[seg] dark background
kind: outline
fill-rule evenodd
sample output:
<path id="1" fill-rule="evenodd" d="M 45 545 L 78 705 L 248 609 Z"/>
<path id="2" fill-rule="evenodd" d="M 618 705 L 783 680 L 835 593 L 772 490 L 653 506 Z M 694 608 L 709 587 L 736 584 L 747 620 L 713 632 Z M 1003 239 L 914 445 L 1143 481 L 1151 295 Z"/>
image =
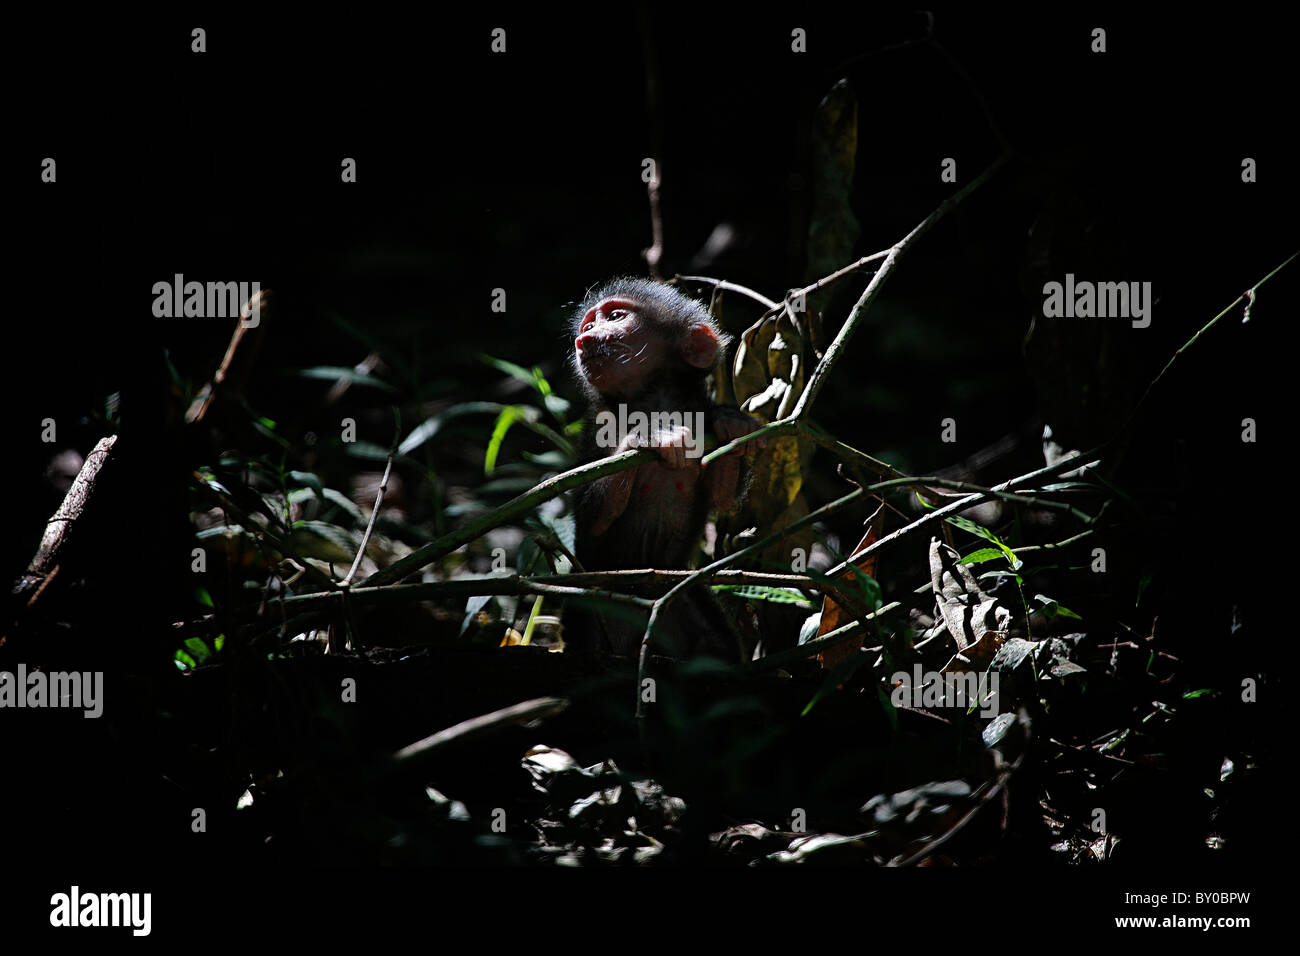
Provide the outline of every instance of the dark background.
<path id="1" fill-rule="evenodd" d="M 925 44 L 920 13 L 800 14 L 810 53 L 789 54 L 789 23 L 657 8 L 603 13 L 599 23 L 539 13 L 499 20 L 452 14 L 432 25 L 377 18 L 344 25 L 208 19 L 208 54 L 191 54 L 188 18 L 134 27 L 32 26 L 22 40 L 38 70 L 17 103 L 11 174 L 18 244 L 7 407 L 12 408 L 13 568 L 26 559 L 61 494 L 42 477 L 51 449 L 35 440 L 42 417 L 58 420 L 61 438 L 86 453 L 104 427 L 81 419 L 119 389 L 137 479 L 131 523 L 167 551 L 189 549 L 174 436 L 164 428 L 165 352 L 184 378 L 201 383 L 220 360 L 228 334 L 224 323 L 153 319 L 151 284 L 165 278 L 249 277 L 276 291 L 276 320 L 247 393 L 251 406 L 300 432 L 338 427 L 310 413 L 328 383 L 286 382 L 283 369 L 355 363 L 368 350 L 336 325 L 338 317 L 387 344 L 408 365 L 400 397 L 431 401 L 502 396 L 502 377 L 476 360 L 481 352 L 543 369 L 560 390 L 575 394 L 564 367 L 566 305 L 609 274 L 637 272 L 651 233 L 639 161 L 653 152 L 644 53 L 649 49 L 660 89 L 666 275 L 686 271 L 715 226 L 729 224 L 737 239 L 707 270 L 774 296 L 803 281 L 810 184 L 809 129 L 814 108 L 837 78 L 848 77 L 860 103 L 853 209 L 862 227 L 856 255 L 888 247 L 954 190 L 937 177 L 940 158 L 956 157 L 960 185 L 998 154 L 979 96 L 1018 157 L 923 239 L 891 278 L 816 410 L 839 438 L 917 474 L 951 465 L 1006 435 L 1021 435 L 1017 470 L 1032 468 L 1044 419 L 1068 448 L 1104 440 L 1174 350 L 1238 294 L 1293 252 L 1297 186 L 1289 100 L 1296 74 L 1276 23 L 1245 15 L 1209 23 L 1091 11 L 1028 15 L 966 8 L 938 13 L 934 36 L 971 79 Z M 1225 476 L 1249 489 L 1263 468 L 1237 438 L 1243 416 L 1274 434 L 1278 407 L 1266 389 L 1285 378 L 1283 352 L 1264 339 L 1294 312 L 1296 281 L 1286 272 L 1265 290 L 1256 323 L 1215 333 L 1186 355 L 1150 405 L 1136 448 L 1139 483 L 1164 489 L 1183 507 L 1189 537 L 1252 533 L 1251 495 L 1217 491 Z M 1023 351 L 1043 282 L 1066 274 L 1153 282 L 1157 303 L 1152 328 L 1133 331 L 1126 322 L 1068 324 Z M 825 313 L 832 334 L 864 280 L 843 283 Z M 32 170 L 46 154 L 59 160 L 59 184 L 40 184 Z M 1259 576 L 1244 562 L 1214 568 L 1249 589 Z M 736 333 L 756 316 L 735 298 L 723 316 Z M 487 37 L 496 22 L 508 26 L 508 55 L 491 56 Z M 340 157 L 356 157 L 360 182 L 348 189 L 338 182 Z M 950 414 L 960 422 L 956 446 L 938 442 L 939 421 Z M 1089 54 L 1090 28 L 1107 26 L 1109 53 Z M 378 418 L 361 437 L 386 446 L 392 423 Z M 161 593 L 183 593 L 183 567 L 163 559 L 158 573 L 182 576 Z M 1241 157 L 1259 161 L 1259 183 L 1240 183 Z M 508 291 L 508 312 L 489 312 L 491 289 Z M 172 610 L 151 602 L 165 628 Z"/>
<path id="2" fill-rule="evenodd" d="M 33 402 L 61 421 L 83 414 L 88 400 L 156 377 L 163 347 L 184 374 L 200 379 L 219 358 L 228 332 L 217 323 L 157 322 L 148 311 L 152 281 L 172 276 L 253 276 L 277 292 L 284 326 L 267 342 L 269 365 L 349 364 L 358 358 L 329 320 L 334 315 L 404 343 L 429 382 L 482 391 L 494 385 L 472 359 L 480 350 L 544 369 L 563 387 L 562 307 L 608 274 L 639 271 L 650 228 L 638 163 L 652 152 L 640 20 L 648 21 L 662 88 L 666 274 L 686 270 L 715 225 L 730 224 L 738 239 L 710 270 L 774 296 L 804 279 L 810 113 L 835 80 L 847 75 L 861 103 L 854 210 L 862 226 L 859 254 L 888 246 L 953 190 L 936 176 L 939 158 L 955 156 L 963 184 L 997 153 L 974 90 L 928 47 L 887 48 L 921 35 L 916 13 L 796 17 L 811 37 L 808 55 L 789 55 L 788 25 L 763 18 L 710 20 L 659 7 L 653 15 L 606 10 L 599 24 L 537 14 L 509 19 L 509 54 L 495 58 L 486 51 L 492 20 L 451 16 L 434 26 L 388 21 L 337 26 L 206 19 L 209 53 L 189 54 L 189 20 L 120 30 L 32 29 L 23 42 L 45 78 L 17 102 L 15 164 L 52 154 L 60 163 L 57 189 L 14 171 L 22 320 L 12 322 L 12 354 L 40 358 L 38 381 L 16 373 L 6 383 L 18 408 Z M 1053 272 L 1153 280 L 1161 304 L 1153 329 L 1122 334 L 1123 388 L 1139 388 L 1187 335 L 1292 250 L 1286 232 L 1297 198 L 1284 93 L 1295 74 L 1267 19 L 1238 18 L 1209 25 L 1095 12 L 1027 15 L 969 9 L 939 14 L 935 35 L 968 73 L 1020 158 L 944 222 L 895 274 L 853 349 L 854 372 L 832 380 L 820 415 L 842 438 L 918 471 L 951 463 L 954 449 L 934 442 L 937 418 L 960 410 L 959 457 L 1014 429 L 1033 413 L 1035 394 L 1019 350 L 1042 284 L 1028 281 L 1029 229 L 1050 218 Z M 1191 367 L 1175 385 L 1242 399 L 1265 352 L 1237 335 L 1244 360 Z M 49 449 L 18 447 L 27 494 L 40 497 L 33 471 Z M 338 182 L 340 156 L 357 158 L 361 182 L 349 190 Z M 1109 53 L 1089 54 L 1087 31 L 1097 23 L 1109 27 Z M 832 332 L 857 288 L 840 293 L 826 319 Z M 1240 159 L 1259 160 L 1260 183 L 1240 184 Z M 508 290 L 508 313 L 488 312 L 490 289 Z M 25 516 L 27 535 L 48 508 Z"/>
<path id="3" fill-rule="evenodd" d="M 86 414 L 119 390 L 131 480 L 115 568 L 121 605 L 105 607 L 104 644 L 163 631 L 186 593 L 185 491 L 164 421 L 165 351 L 185 376 L 201 381 L 223 354 L 226 324 L 152 318 L 152 283 L 165 278 L 256 278 L 277 293 L 277 315 L 248 398 L 277 417 L 296 396 L 273 369 L 357 362 L 366 351 L 330 321 L 337 316 L 402 346 L 417 376 L 403 384 L 409 399 L 501 397 L 501 377 L 475 359 L 480 351 L 542 369 L 572 396 L 565 374 L 564 307 L 605 276 L 643 271 L 639 253 L 651 240 L 639 160 L 652 153 L 643 39 L 648 29 L 661 87 L 666 274 L 691 271 L 691 259 L 720 222 L 734 227 L 738 243 L 705 270 L 777 297 L 805 277 L 809 117 L 834 81 L 847 76 L 860 102 L 854 210 L 862 226 L 858 256 L 894 243 L 954 189 L 937 180 L 940 158 L 956 157 L 960 185 L 979 173 L 999 151 L 975 93 L 981 94 L 1018 157 L 905 257 L 819 402 L 817 418 L 843 440 L 916 473 L 949 465 L 1008 433 L 1033 434 L 1047 417 L 1071 448 L 1096 443 L 1191 333 L 1296 249 L 1295 65 L 1285 29 L 1260 14 L 1184 20 L 1115 12 L 1010 12 L 968 8 L 937 14 L 936 37 L 969 74 L 974 90 L 926 45 L 889 49 L 922 33 L 916 12 L 819 12 L 710 18 L 693 9 L 603 10 L 598 23 L 560 12 L 294 24 L 200 16 L 126 25 L 34 23 L 14 35 L 21 52 L 7 154 L 13 252 L 5 390 L 11 503 L 6 567 L 17 574 L 62 495 L 42 477 L 51 449 L 37 441 L 41 418 L 59 421 L 61 444 L 88 451 L 103 431 Z M 1134 482 L 1165 491 L 1179 518 L 1166 538 L 1142 542 L 1160 560 L 1188 561 L 1165 600 L 1217 625 L 1243 600 L 1266 606 L 1268 471 L 1237 438 L 1243 416 L 1257 419 L 1264 446 L 1281 434 L 1289 362 L 1274 330 L 1296 317 L 1295 267 L 1267 287 L 1249 326 L 1223 323 L 1180 361 L 1135 444 Z M 1104 363 L 1093 340 L 1065 335 L 1046 358 L 1026 364 L 1021 347 L 1042 295 L 1034 255 L 1046 255 L 1055 276 L 1153 281 L 1158 302 L 1149 330 L 1118 323 Z M 840 291 L 825 319 L 833 332 L 862 281 Z M 1031 469 L 1038 449 L 1031 439 L 1001 477 Z M 959 418 L 958 446 L 937 442 L 940 418 Z M 357 158 L 359 184 L 338 183 L 341 157 Z M 1091 27 L 1107 27 L 1109 53 L 1089 54 Z M 791 26 L 808 30 L 809 54 L 789 53 Z M 207 27 L 209 53 L 191 55 L 189 29 Z M 489 30 L 507 28 L 508 55 L 489 54 Z M 39 183 L 39 161 L 58 159 L 58 185 Z M 1240 161 L 1257 158 L 1260 183 L 1241 184 Z M 504 316 L 488 311 L 494 287 L 510 295 Z M 1089 397 L 1051 383 L 1087 382 Z M 734 332 L 755 316 L 733 312 Z"/>

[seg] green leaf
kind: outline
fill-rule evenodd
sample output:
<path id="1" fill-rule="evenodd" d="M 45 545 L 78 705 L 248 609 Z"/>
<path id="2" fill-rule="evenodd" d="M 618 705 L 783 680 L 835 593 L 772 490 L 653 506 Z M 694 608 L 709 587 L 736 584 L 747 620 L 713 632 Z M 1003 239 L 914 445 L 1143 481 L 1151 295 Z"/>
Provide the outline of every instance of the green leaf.
<path id="1" fill-rule="evenodd" d="M 1089 474 L 1098 482 L 1117 496 L 1122 501 L 1136 512 L 1140 514 L 1143 510 L 1136 500 L 1127 492 L 1105 476 L 1098 472 L 1090 471 Z"/>
<path id="2" fill-rule="evenodd" d="M 253 429 L 260 434 L 283 448 L 289 448 L 290 444 L 287 440 L 275 432 L 276 423 L 272 420 L 267 418 L 256 418 L 252 420 Z"/>
<path id="3" fill-rule="evenodd" d="M 1082 620 L 1080 615 L 1061 605 L 1056 600 L 1041 594 L 1037 594 L 1033 599 L 1042 605 L 1042 611 L 1050 618 L 1058 617 L 1057 616 Z"/>
<path id="4" fill-rule="evenodd" d="M 407 454 L 433 437 L 442 428 L 443 420 L 441 416 L 432 416 L 419 424 L 412 431 L 400 444 L 398 448 L 399 453 Z"/>
<path id="5" fill-rule="evenodd" d="M 571 510 L 566 510 L 563 514 L 547 511 L 540 511 L 537 516 L 541 525 L 553 533 L 564 546 L 572 552 L 575 546 L 576 526 L 575 518 Z"/>
<path id="6" fill-rule="evenodd" d="M 370 374 L 359 372 L 353 368 L 334 366 L 314 366 L 314 367 L 285 371 L 286 375 L 312 379 L 332 381 L 345 381 L 358 385 L 373 387 L 390 394 L 395 394 L 399 390 L 389 383 Z"/>
<path id="7" fill-rule="evenodd" d="M 492 595 L 479 595 L 467 598 L 465 612 L 460 631 L 461 637 L 465 634 L 479 612 L 484 611 L 496 597 Z"/>
<path id="8" fill-rule="evenodd" d="M 878 582 L 872 577 L 853 565 L 849 565 L 849 569 L 852 573 L 859 590 L 871 612 L 877 611 L 882 605 L 882 591 Z"/>
<path id="9" fill-rule="evenodd" d="M 542 469 L 564 471 L 574 467 L 575 455 L 559 449 L 555 449 L 541 453 L 533 453 L 525 451 L 521 453 L 524 460 Z"/>
<path id="10" fill-rule="evenodd" d="M 870 612 L 876 612 L 882 605 L 882 592 L 879 584 L 870 576 L 854 565 L 850 564 L 847 569 L 853 574 L 853 582 L 857 586 L 858 594 L 862 597 Z M 843 587 L 844 581 L 831 582 L 831 580 L 809 569 L 806 573 L 815 580 Z M 832 548 L 827 548 L 838 563 L 845 563 L 845 557 Z"/>
<path id="11" fill-rule="evenodd" d="M 368 351 L 382 354 L 386 351 L 385 344 L 380 339 L 361 327 L 353 324 L 339 315 L 331 315 L 331 321 L 338 327 L 342 329 L 366 346 Z M 401 359 L 400 353 L 393 358 Z"/>
<path id="12" fill-rule="evenodd" d="M 878 699 L 890 725 L 891 731 L 895 732 L 898 730 L 899 720 L 897 710 L 894 705 L 890 694 L 884 686 L 877 682 L 876 689 Z"/>
<path id="13" fill-rule="evenodd" d="M 497 370 L 531 386 L 539 395 L 548 411 L 563 423 L 571 405 L 567 400 L 553 394 L 553 390 L 541 369 L 535 366 L 531 369 L 526 369 L 514 363 L 480 353 L 479 359 Z"/>
<path id="14" fill-rule="evenodd" d="M 303 557 L 311 557 L 326 561 L 339 562 L 349 562 L 354 557 L 359 541 L 356 535 L 338 526 L 322 521 L 300 521 L 295 523 L 291 536 L 290 542 L 297 554 Z"/>
<path id="15" fill-rule="evenodd" d="M 954 526 L 966 531 L 995 545 L 1005 556 L 1013 570 L 1019 569 L 1023 563 L 1015 554 L 997 535 L 980 525 L 961 516 L 953 515 L 944 519 Z"/>
<path id="16" fill-rule="evenodd" d="M 493 426 L 492 434 L 485 454 L 484 467 L 484 474 L 490 476 L 494 471 L 498 455 L 505 437 L 512 425 L 524 417 L 524 411 L 518 406 L 511 405 L 503 408 Z"/>
<path id="17" fill-rule="evenodd" d="M 543 402 L 548 412 L 554 417 L 562 422 L 566 422 L 572 404 L 566 399 L 558 395 L 548 392 L 543 397 Z"/>
<path id="18" fill-rule="evenodd" d="M 505 494 L 513 497 L 531 489 L 537 482 L 531 477 L 512 477 L 504 478 L 498 477 L 479 486 L 476 494 L 483 496 L 498 494 Z"/>
<path id="19" fill-rule="evenodd" d="M 516 566 L 521 576 L 533 573 L 542 557 L 542 552 L 534 535 L 527 535 L 522 540 L 517 551 L 517 559 Z"/>
<path id="20" fill-rule="evenodd" d="M 503 403 L 484 401 L 472 401 L 453 405 L 444 410 L 436 416 L 445 422 L 461 416 L 475 414 L 497 414 L 504 407 Z"/>
<path id="21" fill-rule="evenodd" d="M 324 499 L 340 508 L 353 518 L 357 523 L 364 523 L 368 517 L 357 504 L 341 492 L 331 488 L 323 488 Z"/>
<path id="22" fill-rule="evenodd" d="M 406 454 L 419 447 L 433 437 L 446 425 L 451 421 L 462 416 L 478 414 L 489 414 L 498 415 L 504 407 L 501 403 L 480 401 L 455 404 L 428 418 L 415 427 L 399 446 L 399 452 Z"/>
<path id="23" fill-rule="evenodd" d="M 798 646 L 802 646 L 815 639 L 820 628 L 821 618 L 821 611 L 818 610 L 806 617 L 801 626 L 798 641 Z"/>
<path id="24" fill-rule="evenodd" d="M 1152 582 L 1153 576 L 1149 571 L 1142 574 L 1139 580 L 1135 602 L 1135 606 L 1141 606 L 1144 593 Z"/>
<path id="25" fill-rule="evenodd" d="M 230 495 L 230 491 L 208 471 L 204 470 L 198 475 L 204 485 L 221 494 Z"/>
<path id="26" fill-rule="evenodd" d="M 367 516 L 356 504 L 341 493 L 334 489 L 324 488 L 321 495 L 317 496 L 316 492 L 307 488 L 301 488 L 290 491 L 288 500 L 291 505 L 300 505 L 309 500 L 321 501 L 326 506 L 317 517 L 323 520 L 328 520 L 336 514 L 335 508 L 343 511 L 354 523 L 365 523 Z"/>
<path id="27" fill-rule="evenodd" d="M 188 389 L 188 383 L 183 382 L 180 374 L 171 359 L 169 350 L 164 348 L 163 353 L 164 362 L 170 379 L 172 384 L 178 387 L 184 386 Z"/>
<path id="28" fill-rule="evenodd" d="M 858 651 L 851 654 L 837 664 L 823 680 L 817 691 L 801 712 L 801 716 L 805 716 L 821 701 L 833 693 L 843 684 L 860 668 L 870 662 L 872 655 Z"/>
<path id="29" fill-rule="evenodd" d="M 533 372 L 509 361 L 495 358 L 481 352 L 478 357 L 481 361 L 495 368 L 499 371 L 533 387 L 537 387 L 536 377 Z"/>
<path id="30" fill-rule="evenodd" d="M 318 476 L 310 472 L 298 471 L 294 470 L 289 472 L 289 479 L 310 489 L 319 497 L 323 500 L 324 496 L 322 483 Z"/>
<path id="31" fill-rule="evenodd" d="M 714 585 L 712 589 L 717 592 L 729 592 L 743 598 L 767 601 L 772 603 L 796 605 L 805 608 L 812 609 L 817 606 L 800 592 L 795 589 L 771 586 L 737 585 Z"/>
<path id="32" fill-rule="evenodd" d="M 217 525 L 196 532 L 195 537 L 200 540 L 208 538 L 219 538 L 228 535 L 237 535 L 245 533 L 243 529 L 240 525 Z"/>
<path id="33" fill-rule="evenodd" d="M 977 576 L 975 580 L 980 581 L 992 579 L 1000 585 L 1003 580 L 1012 580 L 1019 586 L 1023 586 L 1023 580 L 1022 576 L 1006 569 L 1000 569 L 992 571 L 986 572 Z"/>
<path id="34" fill-rule="evenodd" d="M 386 462 L 389 452 L 389 448 L 367 441 L 344 442 L 345 454 L 351 457 L 366 460 L 381 462 Z"/>

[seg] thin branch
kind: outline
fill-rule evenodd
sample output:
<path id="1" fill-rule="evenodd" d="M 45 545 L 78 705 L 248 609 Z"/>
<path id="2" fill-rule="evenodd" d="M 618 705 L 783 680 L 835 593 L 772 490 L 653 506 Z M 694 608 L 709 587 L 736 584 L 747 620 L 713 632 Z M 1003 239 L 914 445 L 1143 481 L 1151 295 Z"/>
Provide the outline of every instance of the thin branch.
<path id="1" fill-rule="evenodd" d="M 631 588 L 653 584 L 670 585 L 693 573 L 689 570 L 669 571 L 646 569 L 640 570 L 607 571 L 525 577 L 513 573 L 482 576 L 469 575 L 444 581 L 352 587 L 348 592 L 351 600 L 360 605 L 389 605 L 424 600 L 456 599 L 475 596 L 541 594 L 561 596 L 598 594 L 611 600 L 636 606 L 650 607 L 654 600 L 608 590 L 616 585 Z M 711 583 L 732 586 L 767 586 L 822 591 L 821 582 L 807 575 L 725 569 L 709 576 Z M 338 603 L 342 594 L 341 590 L 293 595 L 282 598 L 283 607 L 295 613 L 304 613 L 326 609 Z M 256 603 L 243 606 L 238 613 L 241 617 L 251 617 L 261 605 Z"/>
<path id="2" fill-rule="evenodd" d="M 783 419 L 763 425 L 748 434 L 728 443 L 719 446 L 705 455 L 701 460 L 701 465 L 706 468 L 716 460 L 739 448 L 748 442 L 772 438 L 788 434 L 800 434 L 803 429 L 802 423 L 796 422 L 790 419 Z"/>
<path id="3" fill-rule="evenodd" d="M 396 452 L 396 445 L 389 452 L 384 472 L 376 495 L 376 499 L 365 531 L 350 570 L 340 584 L 341 589 L 349 587 L 358 569 L 372 535 L 381 506 L 391 472 Z"/>
<path id="4" fill-rule="evenodd" d="M 433 734 L 396 752 L 392 759 L 395 764 L 417 764 L 425 758 L 450 744 L 475 738 L 506 727 L 528 723 L 558 714 L 568 707 L 569 701 L 563 698 L 538 698 L 498 710 L 491 713 L 470 719 Z"/>
<path id="5" fill-rule="evenodd" d="M 387 567 L 381 569 L 361 582 L 362 587 L 372 587 L 398 581 L 515 517 L 552 498 L 601 477 L 629 469 L 642 462 L 657 460 L 656 452 L 648 449 L 639 449 L 596 461 L 551 477 L 459 529 L 442 536 Z"/>
<path id="6" fill-rule="evenodd" d="M 1096 461 L 1105 445 L 1062 459 L 1053 464 L 994 486 L 988 492 L 969 495 L 928 513 L 909 524 L 879 539 L 827 573 L 834 576 L 847 569 L 850 564 L 855 565 L 868 555 L 888 546 L 958 512 L 993 499 L 993 493 L 1007 490 L 1014 486 L 1023 486 L 1063 471 L 1073 470 Z"/>
<path id="7" fill-rule="evenodd" d="M 886 866 L 909 867 L 919 862 L 962 830 L 975 816 L 983 808 L 1002 792 L 1011 775 L 1019 768 L 1026 755 L 1022 752 L 1009 765 L 999 768 L 997 779 L 970 810 L 949 829 L 900 862 L 891 862 Z"/>
<path id="8" fill-rule="evenodd" d="M 1001 148 L 1006 151 L 1011 151 L 1012 147 L 1005 137 L 984 95 L 961 63 L 940 43 L 930 35 L 928 44 L 945 59 L 960 79 L 964 81 L 970 94 L 974 97 L 984 114 L 989 128 Z"/>
<path id="9" fill-rule="evenodd" d="M 1250 300 L 1255 290 L 1293 260 L 1299 253 L 1293 255 L 1269 273 L 1190 338 L 1174 355 L 1149 386 L 1129 417 L 1113 438 L 1090 451 L 1059 460 L 1054 464 L 992 487 L 988 493 L 973 494 L 928 513 L 913 522 L 878 540 L 828 572 L 827 576 L 836 576 L 868 555 L 955 513 L 990 499 L 991 493 L 1029 484 L 1062 471 L 1070 470 L 1087 464 L 1120 437 L 1136 416 L 1138 409 L 1172 366 L 1175 360 L 1226 314 L 1244 299 Z M 746 665 L 745 672 L 773 667 L 804 658 L 863 628 L 868 620 L 898 608 L 900 602 L 893 602 L 870 615 L 789 651 L 785 651 Z M 1055 544 L 1017 548 L 1021 552 L 1062 548 L 1092 533 L 1085 532 Z M 724 445 L 716 454 L 725 454 L 730 448 Z"/>
<path id="10" fill-rule="evenodd" d="M 797 298 L 806 298 L 813 293 L 831 285 L 843 278 L 858 272 L 871 263 L 886 258 L 892 250 L 886 249 L 864 256 L 853 263 L 817 280 L 813 283 L 800 289 L 794 290 L 786 297 L 786 301 Z"/>
<path id="11" fill-rule="evenodd" d="M 1091 528 L 1058 542 L 1039 545 L 1027 545 L 1014 548 L 1016 555 L 1039 551 L 1051 551 L 1065 548 L 1082 539 L 1095 534 L 1095 529 Z"/>
<path id="12" fill-rule="evenodd" d="M 797 419 L 805 418 L 810 412 L 812 405 L 834 367 L 840 359 L 862 319 L 902 255 L 954 207 L 991 178 L 1010 158 L 1010 153 L 1004 152 L 976 178 L 945 200 L 906 236 L 888 251 L 884 262 L 874 275 L 810 377 L 791 417 Z"/>
<path id="13" fill-rule="evenodd" d="M 783 420 L 768 425 L 748 435 L 722 446 L 705 456 L 704 461 L 706 465 L 755 438 L 793 432 L 825 448 L 850 465 L 856 465 L 881 474 L 889 475 L 890 479 L 870 486 L 875 491 L 904 486 L 925 497 L 935 499 L 961 497 L 947 494 L 937 489 L 945 488 L 978 493 L 1042 508 L 1067 512 L 1087 524 L 1092 524 L 1096 518 L 1066 503 L 1011 493 L 1000 489 L 937 476 L 920 477 L 906 475 L 889 465 L 832 438 L 824 432 L 808 423 Z"/>
<path id="14" fill-rule="evenodd" d="M 684 275 L 677 274 L 670 284 L 675 284 L 679 282 L 692 282 L 710 285 L 719 290 L 735 292 L 745 296 L 761 304 L 770 311 L 777 311 L 781 305 L 751 288 L 726 280 L 718 279 L 706 276 Z"/>
<path id="15" fill-rule="evenodd" d="M 869 489 L 858 488 L 846 495 L 813 511 L 779 530 L 755 541 L 741 549 L 691 573 L 662 597 L 655 601 L 646 630 L 643 636 L 638 657 L 636 717 L 641 718 L 645 716 L 644 699 L 638 690 L 644 679 L 649 657 L 649 645 L 660 615 L 672 600 L 704 575 L 718 571 L 748 554 L 758 552 L 803 527 L 832 514 L 865 495 Z"/>
<path id="16" fill-rule="evenodd" d="M 899 480 L 894 479 L 860 488 L 814 511 L 785 527 L 748 545 L 744 548 L 693 572 L 656 601 L 641 644 L 638 662 L 638 687 L 643 679 L 649 655 L 649 645 L 660 616 L 668 604 L 702 575 L 717 571 L 748 554 L 762 550 L 796 530 L 835 512 L 860 497 L 899 484 Z M 993 487 L 986 492 L 971 495 L 928 513 L 910 524 L 876 541 L 826 573 L 826 578 L 835 579 L 853 565 L 859 564 L 864 557 L 956 512 L 987 500 L 1014 485 L 1022 485 L 1061 471 L 1076 468 L 1090 460 L 1095 450 L 1081 455 L 1070 456 L 1044 468 Z M 801 652 L 835 643 L 837 638 L 849 632 L 842 628 L 839 633 L 834 632 L 800 647 Z M 638 692 L 637 717 L 643 717 L 645 712 L 642 697 Z M 851 628 L 860 626 L 861 619 L 844 627 Z"/>
<path id="17" fill-rule="evenodd" d="M 44 589 L 57 573 L 68 542 L 76 536 L 75 530 L 83 515 L 94 502 L 97 484 L 101 473 L 106 474 L 109 466 L 120 461 L 114 450 L 119 436 L 111 435 L 100 439 L 86 457 L 57 510 L 48 519 L 41 541 L 25 572 L 12 587 L 12 598 L 15 609 L 20 601 L 30 606 L 38 601 Z"/>
<path id="18" fill-rule="evenodd" d="M 1028 505 L 1048 510 L 1057 510 L 1071 514 L 1087 525 L 1095 523 L 1095 518 L 1067 503 L 1013 493 L 995 488 L 982 486 L 968 482 L 928 476 L 916 478 L 906 477 L 883 482 L 871 487 L 876 488 L 894 486 L 931 485 L 958 490 L 988 495 L 1000 499 Z"/>
<path id="19" fill-rule="evenodd" d="M 1129 428 L 1136 419 L 1145 402 L 1156 386 L 1172 368 L 1177 359 L 1227 314 L 1244 300 L 1248 303 L 1253 302 L 1257 290 L 1295 259 L 1300 253 L 1296 252 L 1262 278 L 1254 285 L 1240 295 L 1196 333 L 1176 351 L 1159 373 L 1147 387 L 1120 429 L 1120 435 Z"/>

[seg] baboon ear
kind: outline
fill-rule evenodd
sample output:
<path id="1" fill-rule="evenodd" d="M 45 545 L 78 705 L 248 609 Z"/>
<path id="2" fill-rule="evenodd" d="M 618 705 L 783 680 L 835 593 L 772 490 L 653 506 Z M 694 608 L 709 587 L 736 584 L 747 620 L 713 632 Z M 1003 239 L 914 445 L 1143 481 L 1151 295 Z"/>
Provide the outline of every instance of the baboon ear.
<path id="1" fill-rule="evenodd" d="M 690 327 L 684 336 L 681 351 L 683 360 L 690 365 L 699 368 L 711 368 L 715 362 L 720 345 L 718 336 L 712 328 L 703 324 L 697 324 Z"/>

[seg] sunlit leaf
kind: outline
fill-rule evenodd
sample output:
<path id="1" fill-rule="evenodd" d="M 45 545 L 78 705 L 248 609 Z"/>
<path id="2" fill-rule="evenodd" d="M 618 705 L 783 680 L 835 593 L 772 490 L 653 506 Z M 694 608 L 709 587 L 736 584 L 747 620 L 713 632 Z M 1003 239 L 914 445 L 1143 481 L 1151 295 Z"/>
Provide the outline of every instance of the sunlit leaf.
<path id="1" fill-rule="evenodd" d="M 768 586 L 742 585 L 713 585 L 713 591 L 728 592 L 743 598 L 761 600 L 781 604 L 790 604 L 814 609 L 816 605 L 800 592 L 791 588 Z"/>
<path id="2" fill-rule="evenodd" d="M 314 367 L 292 370 L 288 370 L 285 374 L 311 379 L 331 381 L 346 381 L 352 384 L 372 387 L 390 394 L 395 393 L 399 390 L 389 383 L 372 375 L 358 371 L 354 368 L 335 366 L 314 366 Z"/>

